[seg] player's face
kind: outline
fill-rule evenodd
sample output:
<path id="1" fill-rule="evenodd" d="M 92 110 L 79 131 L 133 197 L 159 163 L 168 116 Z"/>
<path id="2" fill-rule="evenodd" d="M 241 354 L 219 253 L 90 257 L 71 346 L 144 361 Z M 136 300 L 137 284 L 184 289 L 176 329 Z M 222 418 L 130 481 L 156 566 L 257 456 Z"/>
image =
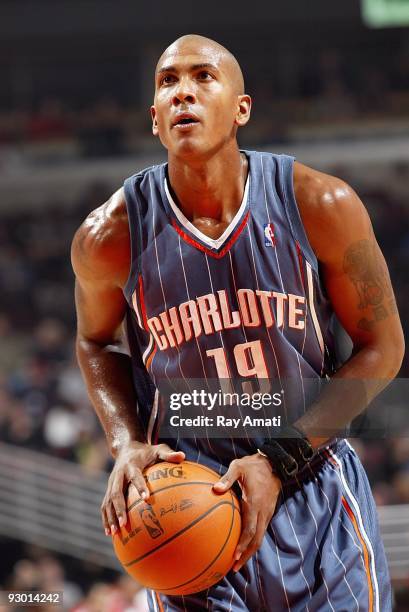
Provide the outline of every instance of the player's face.
<path id="1" fill-rule="evenodd" d="M 236 139 L 237 127 L 246 123 L 249 117 L 250 105 L 250 97 L 238 94 L 228 61 L 219 50 L 197 45 L 173 46 L 162 57 L 157 67 L 154 104 L 151 108 L 153 123 L 153 133 L 159 137 L 163 145 L 174 155 L 203 158 L 214 154 L 230 141 Z"/>

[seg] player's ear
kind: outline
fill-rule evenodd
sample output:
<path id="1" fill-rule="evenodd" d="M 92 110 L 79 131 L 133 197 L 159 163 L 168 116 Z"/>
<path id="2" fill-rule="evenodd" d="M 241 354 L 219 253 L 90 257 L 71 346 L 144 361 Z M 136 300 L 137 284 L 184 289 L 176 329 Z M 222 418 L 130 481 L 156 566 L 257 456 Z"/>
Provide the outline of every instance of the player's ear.
<path id="1" fill-rule="evenodd" d="M 158 127 L 156 115 L 156 111 L 154 106 L 153 105 L 150 107 L 150 111 L 152 120 L 152 131 L 154 136 L 157 136 L 158 134 Z"/>
<path id="2" fill-rule="evenodd" d="M 246 94 L 238 95 L 238 103 L 236 116 L 235 123 L 240 127 L 244 126 L 249 120 L 251 111 L 252 101 L 250 96 Z"/>

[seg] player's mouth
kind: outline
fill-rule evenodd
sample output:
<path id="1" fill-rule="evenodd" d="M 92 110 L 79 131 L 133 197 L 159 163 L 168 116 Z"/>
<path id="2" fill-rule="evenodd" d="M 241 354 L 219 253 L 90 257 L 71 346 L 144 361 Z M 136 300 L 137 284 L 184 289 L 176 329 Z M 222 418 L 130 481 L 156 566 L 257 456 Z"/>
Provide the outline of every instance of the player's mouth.
<path id="1" fill-rule="evenodd" d="M 173 128 L 184 131 L 190 129 L 199 123 L 198 118 L 194 114 L 190 113 L 180 113 L 176 115 L 176 116 L 172 124 Z"/>

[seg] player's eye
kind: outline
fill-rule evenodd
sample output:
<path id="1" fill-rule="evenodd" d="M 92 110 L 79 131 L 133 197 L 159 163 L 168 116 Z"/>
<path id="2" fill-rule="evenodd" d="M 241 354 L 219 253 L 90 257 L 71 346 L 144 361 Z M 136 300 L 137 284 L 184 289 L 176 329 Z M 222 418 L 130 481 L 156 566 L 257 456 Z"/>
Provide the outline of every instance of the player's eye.
<path id="1" fill-rule="evenodd" d="M 212 76 L 208 71 L 204 70 L 198 73 L 198 78 L 202 80 L 209 80 L 213 77 Z"/>
<path id="2" fill-rule="evenodd" d="M 160 81 L 160 84 L 169 84 L 174 82 L 175 78 L 175 76 L 170 74 L 167 74 L 162 77 Z"/>

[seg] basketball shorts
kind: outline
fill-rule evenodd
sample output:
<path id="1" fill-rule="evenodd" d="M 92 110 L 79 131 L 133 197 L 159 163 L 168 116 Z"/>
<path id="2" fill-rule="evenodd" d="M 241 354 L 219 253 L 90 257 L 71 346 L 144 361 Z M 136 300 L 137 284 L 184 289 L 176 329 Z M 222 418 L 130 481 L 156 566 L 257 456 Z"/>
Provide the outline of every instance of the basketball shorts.
<path id="1" fill-rule="evenodd" d="M 214 612 L 228 611 L 241 612 L 392 612 L 390 579 L 383 546 L 380 536 L 375 505 L 365 472 L 353 448 L 344 440 L 340 440 L 319 453 L 310 464 L 303 469 L 295 479 L 284 486 L 260 548 L 238 573 L 231 572 L 221 581 L 206 591 L 183 597 L 161 595 L 149 590 L 147 596 L 150 611 L 161 612 L 208 610 Z M 204 464 L 206 458 L 202 455 L 200 461 Z"/>

